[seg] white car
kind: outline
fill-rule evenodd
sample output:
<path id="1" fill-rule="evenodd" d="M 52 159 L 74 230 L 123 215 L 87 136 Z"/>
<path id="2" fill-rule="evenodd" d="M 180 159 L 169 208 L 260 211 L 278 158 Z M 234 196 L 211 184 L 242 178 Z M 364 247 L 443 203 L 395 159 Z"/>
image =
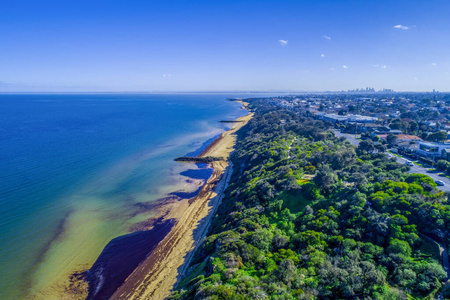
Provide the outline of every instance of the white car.
<path id="1" fill-rule="evenodd" d="M 413 162 L 409 161 L 406 161 L 405 164 L 409 166 L 414 166 Z"/>

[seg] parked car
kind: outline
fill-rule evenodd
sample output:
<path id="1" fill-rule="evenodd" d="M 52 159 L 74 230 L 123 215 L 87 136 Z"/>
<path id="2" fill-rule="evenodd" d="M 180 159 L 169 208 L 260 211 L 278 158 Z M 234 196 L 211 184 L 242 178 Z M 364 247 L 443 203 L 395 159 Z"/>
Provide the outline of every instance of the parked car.
<path id="1" fill-rule="evenodd" d="M 443 186 L 446 184 L 442 181 L 438 180 L 434 182 L 439 186 Z"/>
<path id="2" fill-rule="evenodd" d="M 406 161 L 405 164 L 409 166 L 414 166 L 413 162 L 409 161 Z"/>

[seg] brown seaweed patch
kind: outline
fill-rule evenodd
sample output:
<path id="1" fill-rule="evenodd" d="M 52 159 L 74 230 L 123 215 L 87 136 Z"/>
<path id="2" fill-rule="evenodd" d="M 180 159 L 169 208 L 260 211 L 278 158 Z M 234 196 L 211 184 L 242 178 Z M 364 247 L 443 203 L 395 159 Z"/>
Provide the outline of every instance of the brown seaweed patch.
<path id="1" fill-rule="evenodd" d="M 83 274 L 74 274 L 74 279 L 79 279 L 84 276 L 89 285 L 89 294 L 87 299 L 109 299 L 116 290 L 137 267 L 165 237 L 176 223 L 175 219 L 163 220 L 162 216 L 155 223 L 152 230 L 135 232 L 127 235 L 121 236 L 110 241 L 104 249 L 90 270 Z"/>

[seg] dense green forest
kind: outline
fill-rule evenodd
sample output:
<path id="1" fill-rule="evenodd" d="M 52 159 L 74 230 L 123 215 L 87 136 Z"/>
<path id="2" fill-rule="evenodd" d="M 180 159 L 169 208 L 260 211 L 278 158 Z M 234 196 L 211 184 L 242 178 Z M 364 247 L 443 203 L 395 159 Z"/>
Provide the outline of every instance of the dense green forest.
<path id="1" fill-rule="evenodd" d="M 301 113 L 295 113 L 276 106 L 263 99 L 250 99 L 250 108 L 255 111 L 255 116 L 239 133 L 239 139 L 232 157 L 234 172 L 224 199 L 205 239 L 196 252 L 188 270 L 170 299 L 433 299 L 437 293 L 445 294 L 443 285 L 447 277 L 438 253 L 438 243 L 449 245 L 450 213 L 446 195 L 437 189 L 433 180 L 426 175 L 408 174 L 409 167 L 399 164 L 374 148 L 361 143 L 358 149 L 342 138 L 335 137 L 329 125 Z"/>

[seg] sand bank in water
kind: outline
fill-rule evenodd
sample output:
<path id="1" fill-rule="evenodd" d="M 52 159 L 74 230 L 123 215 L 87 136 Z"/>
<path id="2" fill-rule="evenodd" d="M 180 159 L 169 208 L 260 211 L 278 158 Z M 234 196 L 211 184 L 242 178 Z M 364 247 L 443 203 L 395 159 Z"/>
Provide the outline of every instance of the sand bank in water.
<path id="1" fill-rule="evenodd" d="M 223 192 L 226 188 L 232 171 L 228 161 L 229 155 L 233 151 L 236 140 L 236 131 L 243 127 L 253 116 L 253 112 L 236 120 L 244 122 L 233 123 L 233 127 L 215 140 L 200 156 L 208 156 L 223 157 L 225 161 L 218 161 L 211 164 L 214 169 L 213 174 L 193 201 L 181 201 L 164 219 L 175 219 L 176 223 L 170 232 L 156 247 L 152 252 L 133 272 L 113 295 L 110 299 L 150 299 L 154 300 L 163 299 L 170 295 L 171 290 L 190 259 L 196 246 L 203 238 L 206 233 L 209 224 L 223 196 Z M 247 103 L 242 103 L 245 109 Z"/>

